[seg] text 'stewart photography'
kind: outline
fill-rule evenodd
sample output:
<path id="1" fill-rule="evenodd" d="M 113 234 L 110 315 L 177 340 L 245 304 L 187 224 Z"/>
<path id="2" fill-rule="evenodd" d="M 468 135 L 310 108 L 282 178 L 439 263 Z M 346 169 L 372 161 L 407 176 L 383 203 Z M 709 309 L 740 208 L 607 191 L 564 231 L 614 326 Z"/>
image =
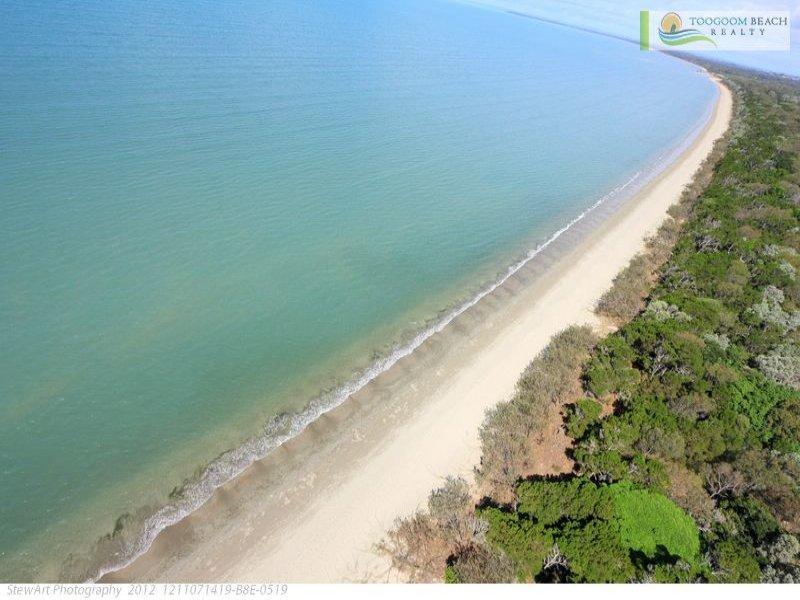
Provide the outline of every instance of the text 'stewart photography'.
<path id="1" fill-rule="evenodd" d="M 192 598 L 361 596 L 528 596 L 525 585 L 485 588 L 473 584 L 729 583 L 800 584 L 800 5 L 791 0 L 666 1 L 659 5 L 601 0 L 163 0 L 159 2 L 9 0 L 0 5 L 0 576 L 3 597 L 179 596 Z M 592 595 L 628 594 L 627 588 L 586 586 Z M 545 585 L 537 593 L 570 596 L 571 587 Z M 773 586 L 762 593 L 792 594 L 792 586 Z M 689 585 L 680 592 L 700 597 L 704 588 Z"/>

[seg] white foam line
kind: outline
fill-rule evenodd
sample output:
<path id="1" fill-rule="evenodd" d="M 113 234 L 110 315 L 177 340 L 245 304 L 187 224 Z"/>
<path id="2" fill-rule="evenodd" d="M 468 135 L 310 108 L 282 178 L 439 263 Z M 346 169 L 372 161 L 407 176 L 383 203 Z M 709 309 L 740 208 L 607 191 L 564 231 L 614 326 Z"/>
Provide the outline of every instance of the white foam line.
<path id="1" fill-rule="evenodd" d="M 190 483 L 183 489 L 180 499 L 167 504 L 145 520 L 140 535 L 122 551 L 115 553 L 108 562 L 97 567 L 88 577 L 88 581 L 95 581 L 106 574 L 122 569 L 147 552 L 160 532 L 177 523 L 202 506 L 212 495 L 216 489 L 235 478 L 253 463 L 264 458 L 271 451 L 298 435 L 316 419 L 338 406 L 373 380 L 420 347 L 425 341 L 441 331 L 454 320 L 501 286 L 562 235 L 611 198 L 626 189 L 640 176 L 641 172 L 637 172 L 628 181 L 602 197 L 554 233 L 544 242 L 526 253 L 524 258 L 510 266 L 504 275 L 431 326 L 418 333 L 410 342 L 397 348 L 384 358 L 377 361 L 354 380 L 341 386 L 329 395 L 323 395 L 312 401 L 304 411 L 293 416 L 281 415 L 266 425 L 264 434 L 250 439 L 240 446 L 221 455 L 207 466 L 198 480 Z M 279 432 L 288 426 L 288 432 Z"/>

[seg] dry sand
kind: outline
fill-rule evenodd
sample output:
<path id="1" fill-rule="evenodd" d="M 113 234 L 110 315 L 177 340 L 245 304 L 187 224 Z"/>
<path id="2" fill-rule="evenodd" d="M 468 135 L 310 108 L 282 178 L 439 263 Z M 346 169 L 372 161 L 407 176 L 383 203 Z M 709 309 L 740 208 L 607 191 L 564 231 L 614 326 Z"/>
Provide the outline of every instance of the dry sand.
<path id="1" fill-rule="evenodd" d="M 733 110 L 730 90 L 719 84 L 719 98 L 711 118 L 697 138 L 676 161 L 591 232 L 573 233 L 574 248 L 547 263 L 546 256 L 531 273 L 517 275 L 413 354 L 286 445 L 219 490 L 206 505 L 179 524 L 163 532 L 148 553 L 123 570 L 105 578 L 110 581 L 261 581 L 316 582 L 391 580 L 396 576 L 372 549 L 396 519 L 424 505 L 429 491 L 451 474 L 469 477 L 479 458 L 478 430 L 486 410 L 511 395 L 520 373 L 555 333 L 574 323 L 601 326 L 591 310 L 614 277 L 643 246 L 646 237 L 655 231 L 727 127 Z"/>

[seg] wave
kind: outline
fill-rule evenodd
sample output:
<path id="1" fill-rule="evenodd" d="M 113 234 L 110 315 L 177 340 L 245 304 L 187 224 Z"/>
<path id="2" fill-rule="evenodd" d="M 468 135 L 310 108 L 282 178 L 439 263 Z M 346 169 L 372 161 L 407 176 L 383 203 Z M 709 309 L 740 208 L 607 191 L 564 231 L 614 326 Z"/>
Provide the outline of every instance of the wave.
<path id="1" fill-rule="evenodd" d="M 205 504 L 217 488 L 231 481 L 256 461 L 261 460 L 278 447 L 301 433 L 318 418 L 341 404 L 403 358 L 410 355 L 427 340 L 444 329 L 453 321 L 500 287 L 565 233 L 610 199 L 629 188 L 642 175 L 639 170 L 628 181 L 609 192 L 555 232 L 545 241 L 526 253 L 524 257 L 507 268 L 499 278 L 472 297 L 417 333 L 410 341 L 397 345 L 385 356 L 341 386 L 314 399 L 299 413 L 278 415 L 265 425 L 263 433 L 248 440 L 241 445 L 222 454 L 207 465 L 194 480 L 187 481 L 170 495 L 168 503 L 144 518 L 138 533 L 131 541 L 116 535 L 107 536 L 101 542 L 117 542 L 112 552 L 104 543 L 97 553 L 112 556 L 83 573 L 86 581 L 95 581 L 107 574 L 122 569 L 149 550 L 156 537 L 165 529 L 175 524 Z"/>

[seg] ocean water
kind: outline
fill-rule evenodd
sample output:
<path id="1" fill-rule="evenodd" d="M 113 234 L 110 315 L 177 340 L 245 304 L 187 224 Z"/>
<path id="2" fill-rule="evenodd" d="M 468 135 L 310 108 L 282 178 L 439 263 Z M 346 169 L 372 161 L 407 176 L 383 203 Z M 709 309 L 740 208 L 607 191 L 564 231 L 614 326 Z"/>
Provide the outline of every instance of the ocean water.
<path id="1" fill-rule="evenodd" d="M 52 579 L 86 573 L 87 555 L 121 517 L 126 543 L 108 563 L 119 564 L 160 528 L 202 501 L 209 491 L 386 365 L 493 282 L 513 263 L 615 188 L 638 176 L 706 119 L 716 92 L 709 80 L 687 64 L 624 42 L 498 12 L 437 0 L 296 0 L 59 2 L 10 0 L 0 4 L 0 432 L 0 580 Z"/>

